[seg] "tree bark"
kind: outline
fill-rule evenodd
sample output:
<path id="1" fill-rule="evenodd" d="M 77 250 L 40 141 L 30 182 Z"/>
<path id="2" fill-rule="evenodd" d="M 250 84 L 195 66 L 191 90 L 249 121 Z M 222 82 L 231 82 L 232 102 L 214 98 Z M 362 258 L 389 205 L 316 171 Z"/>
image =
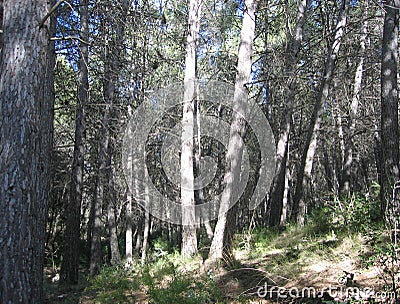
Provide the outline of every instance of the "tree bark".
<path id="1" fill-rule="evenodd" d="M 350 108 L 349 123 L 349 131 L 347 137 L 347 143 L 345 144 L 344 155 L 344 161 L 343 170 L 341 176 L 340 189 L 339 191 L 341 195 L 349 195 L 350 193 L 352 167 L 353 163 L 353 152 L 354 140 L 353 138 L 356 132 L 356 120 L 358 112 L 363 74 L 365 53 L 366 53 L 366 41 L 368 33 L 368 19 L 366 19 L 363 24 L 362 35 L 360 39 L 360 48 L 359 55 L 360 59 L 358 63 L 354 80 L 354 84 L 352 100 Z M 366 16 L 368 12 L 368 6 L 366 3 L 365 12 Z"/>
<path id="2" fill-rule="evenodd" d="M 148 246 L 148 242 L 150 230 L 150 213 L 148 212 L 150 204 L 150 197 L 149 188 L 147 184 L 145 184 L 144 189 L 145 199 L 144 203 L 145 203 L 144 213 L 145 213 L 144 223 L 143 240 L 142 246 L 141 261 L 142 265 L 145 263 L 147 254 Z M 148 177 L 148 172 L 144 166 L 143 169 L 143 175 L 139 175 L 145 177 L 146 180 Z"/>
<path id="3" fill-rule="evenodd" d="M 115 92 L 118 79 L 119 68 L 121 52 L 121 43 L 123 39 L 125 30 L 125 21 L 129 6 L 128 0 L 122 0 L 120 11 L 121 18 L 116 26 L 114 38 L 107 43 L 105 50 L 105 70 L 103 88 L 103 95 L 105 106 L 100 133 L 102 136 L 102 140 L 100 144 L 98 160 L 98 172 L 96 182 L 96 187 L 93 207 L 95 211 L 94 226 L 92 233 L 91 260 L 90 265 L 90 272 L 92 276 L 98 273 L 101 262 L 101 246 L 100 241 L 101 235 L 101 223 L 100 216 L 102 207 L 105 202 L 105 196 L 104 189 L 109 183 L 108 177 L 112 176 L 109 174 L 111 161 L 112 154 L 109 152 L 114 150 L 109 148 L 112 143 L 111 132 L 112 128 L 113 108 L 116 98 Z M 118 257 L 117 250 L 113 245 L 113 250 L 116 255 L 114 259 Z M 107 30 L 111 30 L 111 24 L 106 25 Z M 113 225 L 109 223 L 109 228 L 116 229 Z M 110 235 L 114 235 L 115 231 L 110 231 Z"/>
<path id="4" fill-rule="evenodd" d="M 80 222 L 84 172 L 84 161 L 85 121 L 85 115 L 84 108 L 88 101 L 89 94 L 88 67 L 89 50 L 87 44 L 81 43 L 79 50 L 80 57 L 79 62 L 78 91 L 78 96 L 75 117 L 75 136 L 70 188 L 69 201 L 66 207 L 66 228 L 64 237 L 63 252 L 63 259 L 61 269 L 61 280 L 71 284 L 78 284 L 78 273 L 80 249 L 79 247 L 80 239 Z M 88 0 L 81 0 L 80 12 L 81 34 L 81 39 L 88 42 L 89 28 Z"/>
<path id="5" fill-rule="evenodd" d="M 144 210 L 145 216 L 144 221 L 143 240 L 141 250 L 141 264 L 144 265 L 146 260 L 148 247 L 148 242 L 150 227 L 150 213 L 146 210 Z"/>
<path id="6" fill-rule="evenodd" d="M 0 31 L 1 29 L 0 36 L 0 51 L 2 50 L 3 42 L 3 0 L 0 0 Z"/>
<path id="7" fill-rule="evenodd" d="M 47 1 L 14 1 L 4 0 L 3 5 L 3 46 L 0 61 L 0 180 L 0 303 L 41 303 L 43 299 L 43 265 L 47 204 L 48 204 L 50 152 L 52 145 L 52 123 L 53 99 L 49 99 L 49 92 L 44 92 L 52 85 L 45 82 L 51 78 L 45 65 L 51 61 L 49 54 L 49 19 L 42 28 L 38 26 L 49 9 Z"/>
<path id="8" fill-rule="evenodd" d="M 399 206 L 400 194 L 397 193 L 396 197 L 393 197 L 393 185 L 400 180 L 399 163 L 399 135 L 398 112 L 398 78 L 397 74 L 398 70 L 398 33 L 400 0 L 389 0 L 384 3 L 386 12 L 384 22 L 382 49 L 381 76 L 381 134 L 382 160 L 382 175 L 381 194 L 383 210 L 386 210 L 387 219 L 392 222 L 393 227 L 398 229 L 399 225 L 400 205 Z M 397 240 L 398 231 L 393 231 Z"/>
<path id="9" fill-rule="evenodd" d="M 230 203 L 234 193 L 233 185 L 240 177 L 240 169 L 243 151 L 243 143 L 239 138 L 244 135 L 244 128 L 245 124 L 243 118 L 244 109 L 240 108 L 240 99 L 248 99 L 248 92 L 246 85 L 250 79 L 252 63 L 253 43 L 255 32 L 255 20 L 256 2 L 253 0 L 246 0 L 242 27 L 240 37 L 240 44 L 238 54 L 238 61 L 233 104 L 234 110 L 226 156 L 226 172 L 224 178 L 226 190 L 222 196 L 220 204 L 220 210 L 213 238 L 208 257 L 208 261 L 211 262 L 222 258 L 231 256 L 233 229 L 232 221 L 233 217 L 233 209 L 229 210 Z"/>
<path id="10" fill-rule="evenodd" d="M 193 165 L 194 157 L 194 109 L 197 89 L 196 76 L 196 43 L 199 32 L 200 25 L 201 5 L 201 0 L 190 0 L 189 5 L 188 35 L 186 42 L 185 74 L 184 81 L 184 93 L 181 144 L 181 192 L 182 214 L 182 246 L 181 251 L 184 256 L 191 256 L 197 253 L 197 239 L 195 221 L 195 208 L 194 185 L 194 169 Z"/>
<path id="11" fill-rule="evenodd" d="M 117 200 L 116 196 L 114 183 L 115 173 L 112 167 L 112 160 L 110 159 L 109 167 L 108 186 L 107 212 L 107 218 L 110 242 L 111 262 L 112 265 L 116 265 L 120 262 L 121 258 L 119 247 L 118 237 L 117 232 L 116 209 L 116 204 Z M 113 152 L 109 152 L 110 156 Z"/>
<path id="12" fill-rule="evenodd" d="M 102 199 L 104 192 L 104 185 L 102 181 L 100 182 L 97 176 L 94 194 L 94 199 L 92 203 L 91 210 L 93 216 L 91 233 L 92 232 L 91 238 L 90 251 L 90 263 L 89 267 L 90 275 L 93 276 L 98 274 L 100 270 L 102 263 L 102 252 L 101 241 L 102 219 L 101 221 L 102 213 Z M 104 167 L 100 167 L 99 172 L 100 170 L 104 171 L 105 169 Z"/>
<path id="13" fill-rule="evenodd" d="M 287 25 L 287 37 L 285 55 L 286 53 L 286 75 L 287 79 L 285 91 L 285 109 L 282 116 L 281 125 L 281 130 L 277 146 L 276 165 L 276 174 L 273 183 L 270 198 L 270 206 L 269 226 L 277 226 L 281 225 L 283 202 L 285 188 L 286 168 L 286 160 L 288 156 L 289 141 L 289 137 L 291 126 L 291 122 L 295 98 L 296 88 L 296 70 L 298 66 L 301 45 L 303 38 L 303 30 L 306 16 L 307 4 L 308 0 L 298 0 L 297 19 L 293 37 L 290 33 L 293 31 L 289 28 L 289 22 Z"/>
<path id="14" fill-rule="evenodd" d="M 126 236 L 125 245 L 125 252 L 127 267 L 131 264 L 133 260 L 133 236 L 132 229 L 133 225 L 132 204 L 132 195 L 131 188 L 127 184 L 127 191 L 126 198 L 127 196 L 126 215 L 126 229 L 125 238 Z M 127 167 L 134 169 L 132 156 L 133 155 L 129 154 Z M 128 104 L 128 121 L 132 115 L 132 107 Z M 134 174 L 132 169 L 129 174 Z M 133 176 L 131 176 L 129 180 L 133 180 Z M 137 228 L 137 232 L 139 236 L 139 228 Z"/>
<path id="15" fill-rule="evenodd" d="M 132 264 L 133 258 L 133 243 L 132 222 L 132 196 L 130 190 L 128 190 L 127 193 L 126 217 L 126 222 L 125 243 L 125 256 L 127 264 L 128 265 Z"/>
<path id="16" fill-rule="evenodd" d="M 285 166 L 286 166 L 285 172 L 284 187 L 282 205 L 282 209 L 280 223 L 282 225 L 286 225 L 288 219 L 289 211 L 289 201 L 290 185 L 290 181 L 292 177 L 291 174 L 289 164 L 289 159 L 290 155 L 289 144 L 288 145 L 286 155 L 286 162 Z"/>
<path id="17" fill-rule="evenodd" d="M 304 194 L 304 190 L 311 186 L 311 178 L 314 156 L 316 152 L 318 136 L 321 124 L 321 119 L 324 109 L 323 105 L 327 102 L 331 83 L 333 78 L 333 73 L 336 66 L 336 60 L 339 53 L 341 43 L 347 22 L 348 8 L 348 0 L 344 0 L 340 11 L 338 21 L 335 28 L 335 36 L 333 42 L 329 45 L 328 54 L 325 64 L 325 69 L 321 83 L 320 88 L 314 107 L 301 160 L 297 176 L 297 181 L 294 199 L 292 216 L 300 226 L 304 225 L 307 206 Z"/>

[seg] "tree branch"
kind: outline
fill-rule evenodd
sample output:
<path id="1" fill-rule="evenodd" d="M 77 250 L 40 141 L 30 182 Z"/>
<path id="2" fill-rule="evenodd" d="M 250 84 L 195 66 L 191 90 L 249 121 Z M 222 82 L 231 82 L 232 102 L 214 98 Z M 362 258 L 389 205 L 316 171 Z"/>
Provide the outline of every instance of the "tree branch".
<path id="1" fill-rule="evenodd" d="M 58 7 L 61 3 L 66 3 L 73 11 L 73 8 L 71 4 L 67 1 L 65 0 L 61 0 L 57 2 L 45 16 L 41 21 L 39 24 L 39 28 L 41 28 L 43 27 L 45 22 Z"/>

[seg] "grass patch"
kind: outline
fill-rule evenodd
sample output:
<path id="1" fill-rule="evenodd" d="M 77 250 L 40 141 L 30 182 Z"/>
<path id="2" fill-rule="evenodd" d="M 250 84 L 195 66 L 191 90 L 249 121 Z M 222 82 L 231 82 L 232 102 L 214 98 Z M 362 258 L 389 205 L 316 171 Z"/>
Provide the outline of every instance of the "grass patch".
<path id="1" fill-rule="evenodd" d="M 93 300 L 97 303 L 108 303 L 112 304 L 117 303 L 134 303 L 135 301 L 134 291 L 139 289 L 140 286 L 134 273 L 122 266 L 111 266 L 102 268 L 101 273 L 88 281 L 92 284 L 84 290 L 89 293 L 93 292 L 95 295 Z"/>

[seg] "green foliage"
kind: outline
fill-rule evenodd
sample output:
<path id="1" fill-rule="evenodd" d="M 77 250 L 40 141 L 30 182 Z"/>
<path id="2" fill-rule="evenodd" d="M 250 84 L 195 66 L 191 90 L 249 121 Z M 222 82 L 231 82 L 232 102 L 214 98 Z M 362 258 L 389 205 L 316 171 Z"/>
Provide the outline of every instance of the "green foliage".
<path id="1" fill-rule="evenodd" d="M 223 298 L 212 277 L 201 276 L 196 278 L 189 274 L 184 274 L 177 271 L 175 265 L 170 263 L 158 271 L 152 272 L 150 268 L 146 268 L 143 272 L 141 282 L 147 287 L 147 291 L 150 299 L 150 303 L 164 304 L 173 303 L 193 304 L 198 303 L 223 303 Z"/>
<path id="2" fill-rule="evenodd" d="M 335 213 L 336 212 L 328 207 L 321 207 L 323 208 L 314 209 L 311 213 L 307 222 L 304 229 L 306 235 L 321 236 L 331 231 L 334 226 L 332 220 Z"/>
<path id="3" fill-rule="evenodd" d="M 168 303 L 181 303 L 185 304 L 204 303 L 225 303 L 223 296 L 212 276 L 201 275 L 197 275 L 191 269 L 187 270 L 182 268 L 192 268 L 187 265 L 196 264 L 196 259 L 183 258 L 179 254 L 175 253 L 158 259 L 157 262 L 141 267 L 137 265 L 130 270 L 121 266 L 106 267 L 102 269 L 99 275 L 89 280 L 90 286 L 85 289 L 85 293 L 93 294 L 92 298 L 97 303 L 135 303 L 135 294 L 139 292 L 145 292 L 150 303 L 155 303 L 159 304 Z"/>
<path id="4" fill-rule="evenodd" d="M 95 300 L 102 304 L 113 303 L 134 303 L 134 298 L 131 293 L 139 288 L 139 286 L 137 281 L 134 276 L 133 278 L 131 273 L 124 268 L 120 266 L 113 267 L 105 267 L 101 270 L 100 274 L 89 280 L 92 285 L 84 290 L 90 292 L 95 292 L 96 294 Z"/>
<path id="5" fill-rule="evenodd" d="M 340 201 L 335 199 L 335 204 L 333 210 L 335 216 L 337 214 L 338 224 L 345 227 L 348 231 L 359 232 L 363 233 L 368 231 L 374 228 L 379 224 L 380 216 L 380 204 L 378 200 L 371 197 L 365 195 L 355 194 Z"/>
<path id="6" fill-rule="evenodd" d="M 250 249 L 250 255 L 254 255 L 257 256 L 263 253 L 265 253 L 272 243 L 279 235 L 278 231 L 272 229 L 261 228 L 253 230 L 249 239 L 248 235 L 242 236 L 242 240 L 239 242 L 238 246 L 241 250 L 246 249 Z"/>
<path id="7" fill-rule="evenodd" d="M 399 271 L 400 267 L 400 260 L 398 254 L 400 248 L 392 243 L 389 240 L 373 243 L 373 254 L 367 258 L 367 265 L 370 267 L 374 267 L 378 272 L 378 278 L 383 281 L 385 290 L 394 292 L 399 293 L 399 287 L 400 275 Z M 374 235 L 374 239 L 378 238 Z"/>
<path id="8" fill-rule="evenodd" d="M 333 230 L 337 230 L 349 233 L 365 233 L 374 229 L 382 225 L 380 214 L 380 204 L 378 199 L 375 194 L 373 196 L 358 194 L 354 194 L 354 195 L 340 199 L 336 197 L 333 202 L 325 204 L 324 206 L 314 209 L 309 216 L 305 228 L 306 235 L 324 235 Z"/>
<path id="9" fill-rule="evenodd" d="M 76 87 L 76 76 L 74 70 L 64 57 L 58 56 L 55 71 L 55 110 L 54 114 L 55 116 L 54 123 L 56 128 L 64 126 L 64 128 L 70 124 L 71 124 L 74 118 L 76 102 L 77 98 Z"/>
<path id="10" fill-rule="evenodd" d="M 158 238 L 152 242 L 153 248 L 153 255 L 157 258 L 166 256 L 173 251 L 172 250 L 170 243 L 164 238 L 160 237 Z"/>

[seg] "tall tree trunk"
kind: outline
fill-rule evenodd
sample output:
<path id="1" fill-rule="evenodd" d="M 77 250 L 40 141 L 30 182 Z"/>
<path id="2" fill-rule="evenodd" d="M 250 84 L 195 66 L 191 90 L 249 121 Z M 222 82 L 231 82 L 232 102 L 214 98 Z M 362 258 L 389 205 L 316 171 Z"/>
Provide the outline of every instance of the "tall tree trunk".
<path id="1" fill-rule="evenodd" d="M 3 0 L 0 0 L 0 32 L 1 30 L 0 35 L 0 51 L 2 50 L 3 42 Z"/>
<path id="2" fill-rule="evenodd" d="M 242 27 L 240 37 L 240 44 L 238 54 L 237 75 L 236 75 L 233 105 L 234 110 L 226 156 L 226 172 L 224 177 L 225 185 L 225 191 L 221 198 L 219 215 L 215 229 L 213 239 L 207 259 L 211 262 L 222 258 L 231 256 L 231 245 L 233 233 L 232 221 L 233 215 L 233 209 L 229 210 L 230 203 L 236 189 L 233 189 L 234 182 L 240 179 L 240 169 L 243 151 L 243 141 L 239 140 L 244 133 L 244 129 L 245 123 L 243 119 L 244 110 L 240 106 L 240 99 L 248 99 L 248 91 L 245 84 L 249 83 L 252 64 L 253 43 L 255 32 L 255 20 L 256 2 L 253 0 L 246 0 Z"/>
<path id="3" fill-rule="evenodd" d="M 316 152 L 318 136 L 320 128 L 322 114 L 324 109 L 323 105 L 327 102 L 331 83 L 333 78 L 333 74 L 336 64 L 336 60 L 339 53 L 341 43 L 347 22 L 348 8 L 348 0 L 343 0 L 339 15 L 338 21 L 335 28 L 335 36 L 333 42 L 329 45 L 328 54 L 325 64 L 325 69 L 317 98 L 312 115 L 302 156 L 297 176 L 297 181 L 295 193 L 292 216 L 300 226 L 304 226 L 305 217 L 307 210 L 307 206 L 304 194 L 304 190 L 311 186 L 311 178 L 314 156 Z"/>
<path id="4" fill-rule="evenodd" d="M 125 245 L 125 253 L 127 265 L 128 267 L 132 263 L 133 253 L 133 239 L 132 228 L 133 224 L 132 209 L 132 196 L 131 187 L 127 184 L 127 190 L 126 197 L 127 195 L 126 214 L 126 229 L 125 238 L 126 236 Z M 129 153 L 127 161 L 128 162 L 127 167 L 133 169 L 133 163 L 132 154 Z M 132 115 L 132 107 L 128 104 L 128 122 Z M 137 227 L 137 232 L 139 236 L 139 228 Z M 133 175 L 133 170 L 128 171 Z M 131 176 L 129 180 L 133 180 L 133 176 Z"/>
<path id="5" fill-rule="evenodd" d="M 115 265 L 120 262 L 121 258 L 119 247 L 118 237 L 117 232 L 116 209 L 116 203 L 117 201 L 114 182 L 115 174 L 114 170 L 112 167 L 112 161 L 111 158 L 108 165 L 109 169 L 108 183 L 107 216 L 110 244 L 111 260 L 111 264 Z M 112 152 L 109 152 L 109 155 L 112 155 Z"/>
<path id="6" fill-rule="evenodd" d="M 282 204 L 282 208 L 281 217 L 280 221 L 281 225 L 285 225 L 287 222 L 288 217 L 289 213 L 289 196 L 290 186 L 291 174 L 289 166 L 289 156 L 290 158 L 289 143 L 286 149 L 286 162 L 285 166 L 286 166 L 285 172 L 284 187 L 283 197 Z"/>
<path id="7" fill-rule="evenodd" d="M 150 214 L 148 211 L 150 207 L 150 197 L 149 188 L 147 184 L 145 184 L 144 187 L 144 192 L 145 196 L 144 205 L 145 203 L 144 210 L 145 216 L 144 220 L 143 241 L 142 246 L 141 261 L 142 265 L 145 263 L 147 254 L 148 246 L 148 241 L 150 230 Z M 138 176 L 144 176 L 145 179 L 149 178 L 148 177 L 148 171 L 146 170 L 145 165 L 141 164 L 143 166 L 142 170 L 143 170 L 141 174 Z"/>
<path id="8" fill-rule="evenodd" d="M 400 195 L 397 192 L 397 197 L 392 198 L 392 190 L 395 183 L 399 181 L 400 177 L 399 166 L 399 135 L 398 112 L 398 81 L 397 77 L 398 67 L 398 33 L 400 0 L 389 0 L 384 3 L 386 12 L 384 23 L 382 49 L 381 76 L 381 129 L 382 165 L 382 179 L 381 190 L 382 204 L 386 210 L 386 216 L 392 223 L 392 228 L 399 229 L 400 204 L 399 206 Z M 397 240 L 398 232 L 397 230 L 393 232 Z"/>
<path id="9" fill-rule="evenodd" d="M 189 5 L 188 35 L 186 42 L 185 74 L 184 81 L 184 97 L 183 106 L 181 156 L 181 192 L 182 214 L 182 223 L 183 227 L 182 236 L 182 246 L 181 251 L 184 256 L 193 256 L 197 251 L 197 241 L 195 221 L 194 176 L 194 170 L 193 166 L 194 154 L 194 109 L 197 89 L 196 76 L 196 43 L 199 32 L 200 25 L 201 5 L 201 0 L 190 0 Z"/>
<path id="10" fill-rule="evenodd" d="M 141 264 L 144 265 L 146 260 L 148 247 L 148 242 L 150 227 L 150 214 L 146 209 L 144 210 L 145 216 L 144 221 L 143 240 L 141 250 L 142 250 L 141 255 Z"/>
<path id="11" fill-rule="evenodd" d="M 43 266 L 46 216 L 49 185 L 49 161 L 52 143 L 51 118 L 53 107 L 52 100 L 45 100 L 50 96 L 46 90 L 51 86 L 44 81 L 51 79 L 45 64 L 50 62 L 49 49 L 49 19 L 43 27 L 38 26 L 48 11 L 48 1 L 12 1 L 6 0 L 2 2 L 4 7 L 3 26 L 3 46 L 0 61 L 0 176 L 0 303 L 41 303 L 43 299 Z"/>
<path id="12" fill-rule="evenodd" d="M 126 222 L 125 243 L 125 255 L 127 266 L 128 266 L 132 263 L 133 259 L 133 243 L 132 222 L 132 195 L 128 186 L 127 193 L 126 215 Z"/>
<path id="13" fill-rule="evenodd" d="M 135 250 L 138 255 L 139 255 L 142 247 L 142 238 L 143 234 L 141 233 L 142 231 L 143 221 L 141 218 L 137 224 L 136 233 Z"/>
<path id="14" fill-rule="evenodd" d="M 277 146 L 276 169 L 276 174 L 273 182 L 270 200 L 271 209 L 269 219 L 269 226 L 277 226 L 281 224 L 280 220 L 282 216 L 283 200 L 285 188 L 286 168 L 286 161 L 289 145 L 288 141 L 291 127 L 291 121 L 295 99 L 296 87 L 296 71 L 299 61 L 300 49 L 303 38 L 303 31 L 306 15 L 307 3 L 310 0 L 298 0 L 297 19 L 293 37 L 291 35 L 292 31 L 288 20 L 287 27 L 287 37 L 285 55 L 286 53 L 286 75 L 287 79 L 285 91 L 285 109 L 282 116 L 281 129 Z"/>
<path id="15" fill-rule="evenodd" d="M 108 148 L 112 141 L 111 126 L 113 114 L 113 107 L 116 99 L 115 94 L 118 77 L 121 49 L 121 44 L 124 36 L 126 15 L 129 7 L 128 1 L 123 0 L 120 8 L 121 19 L 117 24 L 115 29 L 116 33 L 113 39 L 106 44 L 105 55 L 106 61 L 103 88 L 103 94 L 105 106 L 100 133 L 102 136 L 102 140 L 100 144 L 98 160 L 98 173 L 96 181 L 96 186 L 93 207 L 95 211 L 94 225 L 92 233 L 91 259 L 90 266 L 90 272 L 92 276 L 98 273 L 101 262 L 101 246 L 100 242 L 101 236 L 101 219 L 100 221 L 101 210 L 104 205 L 105 197 L 104 190 L 108 183 L 109 171 L 110 169 L 108 165 L 112 156 L 109 154 L 112 149 Z M 106 30 L 112 30 L 109 23 Z M 114 254 L 118 250 L 113 246 Z M 113 227 L 112 223 L 109 227 Z M 111 231 L 111 234 L 115 232 Z"/>
<path id="16" fill-rule="evenodd" d="M 99 181 L 100 177 L 98 176 L 96 179 L 94 194 L 94 199 L 92 203 L 91 210 L 93 216 L 91 233 L 90 256 L 90 263 L 89 267 L 90 275 L 93 276 L 99 273 L 102 262 L 102 254 L 101 237 L 102 223 L 101 219 L 102 215 L 102 199 L 104 191 L 104 185 L 103 181 Z M 99 176 L 101 170 L 103 173 L 105 169 L 104 166 L 99 168 Z"/>
<path id="17" fill-rule="evenodd" d="M 79 246 L 80 240 L 80 221 L 84 171 L 84 160 L 85 120 L 84 108 L 88 101 L 89 84 L 88 79 L 88 63 L 89 51 L 87 43 L 81 43 L 79 50 L 80 59 L 79 64 L 78 89 L 78 96 L 75 117 L 75 128 L 73 160 L 72 167 L 70 188 L 68 205 L 66 207 L 66 228 L 64 237 L 63 252 L 63 259 L 61 269 L 61 280 L 73 285 L 78 283 L 78 269 L 80 250 Z M 80 12 L 81 34 L 81 38 L 84 42 L 88 42 L 89 33 L 88 18 L 89 20 L 88 9 L 88 0 L 81 0 Z"/>
<path id="18" fill-rule="evenodd" d="M 350 195 L 351 176 L 351 172 L 353 163 L 353 155 L 354 137 L 356 130 L 356 126 L 359 102 L 360 102 L 360 97 L 363 74 L 365 53 L 366 51 L 366 40 L 368 33 L 368 19 L 366 19 L 363 24 L 362 35 L 360 39 L 360 48 L 359 55 L 360 59 L 358 63 L 354 80 L 354 84 L 352 100 L 350 108 L 349 123 L 349 129 L 347 137 L 347 143 L 345 144 L 344 155 L 344 161 L 343 170 L 341 175 L 340 190 L 341 195 Z M 365 11 L 366 16 L 368 12 L 368 4 L 366 4 Z"/>
<path id="19" fill-rule="evenodd" d="M 52 200 L 51 193 L 51 183 L 54 177 L 53 160 L 52 156 L 54 144 L 53 140 L 54 136 L 54 115 L 55 93 L 55 68 L 56 60 L 55 43 L 51 40 L 48 46 L 49 50 L 46 65 L 46 71 L 44 101 L 42 104 L 42 112 L 40 116 L 43 122 L 44 130 L 43 129 L 44 136 L 42 136 L 42 144 L 44 148 L 42 151 L 42 163 L 47 164 L 46 169 L 48 171 L 42 174 L 49 180 L 47 185 L 45 180 L 44 188 L 38 191 L 44 196 L 40 199 L 44 202 L 49 202 Z M 50 38 L 54 36 L 56 32 L 56 22 L 57 16 L 54 12 L 50 17 L 49 34 Z M 57 229 L 53 229 L 54 232 L 47 233 L 46 236 L 45 248 L 47 243 L 47 238 L 53 235 L 53 240 L 56 236 L 55 231 Z M 56 214 L 53 227 L 56 228 L 59 218 Z M 51 0 L 49 3 L 51 7 L 55 5 L 56 0 Z M 46 212 L 47 221 L 49 216 Z M 47 231 L 51 231 L 51 224 L 50 227 Z"/>

